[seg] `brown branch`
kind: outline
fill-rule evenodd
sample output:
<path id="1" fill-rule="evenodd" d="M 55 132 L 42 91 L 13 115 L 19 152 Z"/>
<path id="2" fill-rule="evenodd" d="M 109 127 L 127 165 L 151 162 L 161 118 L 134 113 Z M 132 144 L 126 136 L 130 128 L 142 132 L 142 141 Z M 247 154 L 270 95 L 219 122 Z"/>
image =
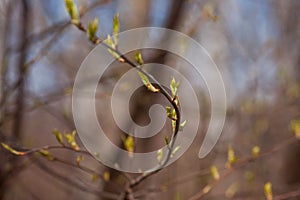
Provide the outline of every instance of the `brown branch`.
<path id="1" fill-rule="evenodd" d="M 285 193 L 281 194 L 274 197 L 274 200 L 280 200 L 289 199 L 295 197 L 299 197 L 300 195 L 300 189 L 292 191 Z"/>
<path id="2" fill-rule="evenodd" d="M 7 9 L 6 7 L 7 12 L 4 29 L 5 31 L 3 39 L 4 42 L 3 47 L 4 45 L 3 54 L 1 58 L 2 63 L 1 64 L 1 74 L 2 78 L 1 83 L 1 89 L 0 108 L 0 128 L 2 124 L 2 123 L 5 119 L 7 114 L 7 109 L 6 107 L 2 107 L 2 102 L 5 102 L 5 98 L 6 99 L 8 94 L 7 87 L 8 81 L 7 72 L 8 72 L 7 68 L 9 52 L 8 53 L 7 49 L 9 38 L 10 31 L 9 29 L 11 21 L 12 9 L 12 2 L 8 2 Z M 4 135 L 0 133 L 0 139 L 5 139 L 5 137 Z"/>
<path id="3" fill-rule="evenodd" d="M 132 189 L 137 186 L 143 181 L 149 177 L 161 171 L 163 168 L 168 162 L 171 156 L 172 151 L 176 140 L 177 135 L 179 131 L 181 116 L 179 105 L 175 100 L 155 78 L 150 74 L 140 67 L 140 65 L 133 62 L 115 48 L 112 47 L 96 36 L 93 37 L 95 38 L 91 38 L 90 41 L 94 44 L 100 44 L 104 46 L 108 49 L 118 54 L 123 61 L 130 66 L 143 74 L 151 81 L 155 84 L 158 90 L 158 92 L 162 94 L 168 101 L 172 106 L 176 113 L 176 122 L 172 137 L 169 146 L 167 155 L 164 161 L 159 165 L 153 171 L 146 173 L 143 174 L 139 176 L 135 179 L 130 182 L 124 190 L 124 191 L 120 196 L 119 198 L 124 196 L 125 193 L 125 200 L 132 193 Z M 78 23 L 74 24 L 79 30 L 87 34 L 87 30 L 80 21 Z"/>
<path id="4" fill-rule="evenodd" d="M 20 31 L 19 35 L 20 41 L 20 47 L 21 51 L 17 66 L 18 74 L 17 84 L 18 86 L 18 92 L 16 98 L 16 107 L 14 117 L 14 121 L 12 130 L 13 130 L 14 139 L 19 142 L 20 142 L 21 138 L 21 133 L 23 113 L 24 103 L 25 86 L 25 82 L 27 71 L 26 67 L 24 67 L 25 59 L 26 61 L 27 47 L 26 37 L 28 30 L 27 30 L 29 23 L 29 3 L 25 0 L 21 0 L 20 3 L 22 8 L 21 15 L 21 20 L 23 20 L 19 23 Z"/>

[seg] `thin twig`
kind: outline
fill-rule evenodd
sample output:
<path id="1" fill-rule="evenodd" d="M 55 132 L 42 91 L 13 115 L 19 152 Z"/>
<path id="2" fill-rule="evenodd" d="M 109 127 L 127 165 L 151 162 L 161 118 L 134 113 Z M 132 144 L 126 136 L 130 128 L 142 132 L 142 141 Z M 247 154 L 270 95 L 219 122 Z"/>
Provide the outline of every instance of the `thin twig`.
<path id="1" fill-rule="evenodd" d="M 143 69 L 142 69 L 140 65 L 133 62 L 115 48 L 112 47 L 96 36 L 93 36 L 95 37 L 89 40 L 94 44 L 100 44 L 104 46 L 108 49 L 118 54 L 124 61 L 126 63 L 137 70 L 143 74 L 150 80 L 155 84 L 159 91 L 169 102 L 172 106 L 175 111 L 176 115 L 176 122 L 172 137 L 169 146 L 167 155 L 164 161 L 150 172 L 148 172 L 144 173 L 133 180 L 128 184 L 127 188 L 125 188 L 124 193 L 119 195 L 124 197 L 124 194 L 129 194 L 131 193 L 133 188 L 140 184 L 143 181 L 149 177 L 161 171 L 165 166 L 168 162 L 171 156 L 172 152 L 176 139 L 177 135 L 179 131 L 181 116 L 179 105 L 175 100 L 155 78 L 150 74 Z M 80 21 L 76 24 L 74 24 L 78 29 L 87 34 L 87 30 Z M 129 196 L 125 195 L 125 199 Z"/>

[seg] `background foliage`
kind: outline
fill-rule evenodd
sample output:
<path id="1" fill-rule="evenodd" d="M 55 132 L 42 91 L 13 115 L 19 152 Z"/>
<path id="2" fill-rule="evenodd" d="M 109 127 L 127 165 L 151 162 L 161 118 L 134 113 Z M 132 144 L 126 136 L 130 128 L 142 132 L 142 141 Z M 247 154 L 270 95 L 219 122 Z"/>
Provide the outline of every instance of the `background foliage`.
<path id="1" fill-rule="evenodd" d="M 79 12 L 70 9 L 68 14 L 63 0 L 44 1 L 30 0 L 1 0 L 0 5 L 0 58 L 1 62 L 0 117 L 0 139 L 4 148 L 0 148 L 0 199 L 159 199 L 299 199 L 300 165 L 300 148 L 298 140 L 300 133 L 300 54 L 300 27 L 299 18 L 300 2 L 296 0 L 226 0 L 222 1 L 212 0 L 121 0 L 81 0 L 75 1 Z M 71 97 L 74 78 L 81 63 L 94 46 L 96 34 L 101 39 L 114 32 L 113 19 L 116 13 L 119 13 L 121 31 L 144 26 L 156 26 L 169 28 L 183 32 L 201 43 L 208 51 L 221 70 L 227 91 L 228 101 L 227 119 L 222 136 L 216 147 L 205 159 L 199 160 L 197 154 L 210 118 L 210 109 L 209 95 L 202 80 L 194 76 L 187 63 L 164 51 L 142 50 L 143 61 L 161 63 L 178 69 L 184 68 L 191 83 L 199 89 L 198 97 L 201 108 L 201 126 L 197 137 L 190 149 L 176 162 L 162 171 L 144 180 L 130 191 L 126 191 L 129 181 L 140 176 L 136 174 L 125 174 L 107 168 L 93 159 L 85 150 L 77 137 L 71 111 Z M 132 150 L 132 142 L 114 124 L 110 107 L 110 96 L 114 85 L 119 78 L 129 67 L 116 61 L 100 81 L 104 88 L 97 90 L 97 114 L 112 141 L 128 150 Z M 137 123 L 144 124 L 148 122 L 148 108 L 154 103 L 165 101 L 162 97 L 141 88 L 132 99 L 130 107 L 132 116 Z M 147 152 L 164 145 L 164 134 L 147 140 L 135 140 L 134 149 L 139 152 Z M 78 29 L 78 18 L 88 30 L 88 35 Z M 130 59 L 135 60 L 134 52 L 127 55 Z"/>

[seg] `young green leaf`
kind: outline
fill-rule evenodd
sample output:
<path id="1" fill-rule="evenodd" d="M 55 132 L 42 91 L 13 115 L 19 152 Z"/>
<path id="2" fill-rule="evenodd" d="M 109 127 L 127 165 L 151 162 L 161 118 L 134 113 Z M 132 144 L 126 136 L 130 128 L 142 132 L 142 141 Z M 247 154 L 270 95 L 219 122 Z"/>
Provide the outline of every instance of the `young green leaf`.
<path id="1" fill-rule="evenodd" d="M 211 191 L 211 190 L 213 186 L 210 184 L 206 185 L 202 190 L 203 194 L 206 194 Z"/>
<path id="2" fill-rule="evenodd" d="M 168 145 L 170 141 L 169 140 L 168 136 L 165 136 L 164 138 L 166 145 Z"/>
<path id="3" fill-rule="evenodd" d="M 171 108 L 170 106 L 166 106 L 166 113 L 168 117 L 172 120 L 171 125 L 172 123 L 172 129 L 174 130 L 176 126 L 176 123 L 177 117 L 175 109 Z"/>
<path id="4" fill-rule="evenodd" d="M 180 83 L 175 81 L 175 78 L 173 77 L 170 82 L 170 87 L 172 94 L 173 98 L 177 96 L 177 94 Z"/>
<path id="5" fill-rule="evenodd" d="M 179 127 L 179 131 L 183 131 L 183 129 L 185 126 L 187 122 L 185 119 L 180 125 Z"/>
<path id="6" fill-rule="evenodd" d="M 125 149 L 129 152 L 129 156 L 131 157 L 133 156 L 134 148 L 135 148 L 134 139 L 132 136 L 127 136 L 129 137 L 124 138 L 126 137 L 123 138 L 123 142 Z"/>
<path id="7" fill-rule="evenodd" d="M 171 156 L 171 158 L 177 153 L 180 148 L 180 146 L 176 146 L 178 147 L 175 147 L 171 154 L 170 158 Z"/>
<path id="8" fill-rule="evenodd" d="M 172 118 L 172 108 L 170 106 L 166 106 L 166 113 L 169 118 Z"/>
<path id="9" fill-rule="evenodd" d="M 115 49 L 115 46 L 110 35 L 107 35 L 107 39 L 103 42 L 112 48 Z"/>
<path id="10" fill-rule="evenodd" d="M 95 182 L 99 179 L 99 176 L 96 174 L 92 174 L 92 180 L 90 181 Z"/>
<path id="11" fill-rule="evenodd" d="M 227 165 L 225 165 L 229 168 L 231 168 L 233 164 L 237 161 L 237 156 L 236 158 L 235 153 L 232 147 L 233 146 L 229 146 L 228 148 L 227 157 Z"/>
<path id="12" fill-rule="evenodd" d="M 149 90 L 152 92 L 157 93 L 155 92 L 159 92 L 159 89 L 155 88 L 150 82 L 147 76 L 141 72 L 138 72 L 138 74 L 143 83 L 147 88 Z"/>
<path id="13" fill-rule="evenodd" d="M 137 50 L 135 53 L 135 58 L 136 62 L 140 65 L 143 65 L 144 64 L 141 53 L 140 54 Z"/>
<path id="14" fill-rule="evenodd" d="M 166 113 L 168 117 L 174 121 L 176 121 L 177 117 L 176 118 L 176 113 L 175 109 L 171 108 L 170 106 L 166 106 Z"/>
<path id="15" fill-rule="evenodd" d="M 105 171 L 103 174 L 103 177 L 104 181 L 108 182 L 110 179 L 110 172 L 109 171 Z"/>
<path id="16" fill-rule="evenodd" d="M 26 155 L 26 152 L 24 152 L 18 151 L 14 149 L 8 145 L 4 143 L 1 143 L 2 146 L 11 153 L 15 155 L 21 156 Z"/>
<path id="17" fill-rule="evenodd" d="M 88 23 L 87 35 L 91 41 L 94 41 L 94 39 L 96 35 L 98 28 L 98 18 L 95 18 L 93 21 Z"/>
<path id="18" fill-rule="evenodd" d="M 257 158 L 260 152 L 260 147 L 256 146 L 255 145 L 252 149 L 252 156 L 256 158 L 256 156 Z"/>
<path id="19" fill-rule="evenodd" d="M 76 133 L 76 131 L 71 132 L 73 133 L 67 133 L 64 135 L 68 143 L 73 149 L 77 151 L 80 150 L 79 146 L 77 144 L 75 139 Z"/>
<path id="20" fill-rule="evenodd" d="M 273 200 L 272 187 L 272 186 L 271 182 L 267 182 L 264 186 L 264 190 L 265 196 L 267 200 Z"/>
<path id="21" fill-rule="evenodd" d="M 123 63 L 126 61 L 115 51 L 113 50 L 116 50 L 116 45 L 112 39 L 110 35 L 108 35 L 106 40 L 104 40 L 104 43 L 108 45 L 108 46 L 112 48 L 113 49 L 109 49 L 108 47 L 108 52 L 116 59 L 120 62 Z"/>
<path id="22" fill-rule="evenodd" d="M 54 134 L 56 138 L 56 140 L 57 140 L 59 144 L 64 145 L 63 138 L 62 134 L 57 130 L 52 131 L 52 134 Z"/>
<path id="23" fill-rule="evenodd" d="M 77 165 L 79 166 L 82 160 L 84 159 L 82 155 L 78 155 L 80 156 L 77 156 L 76 161 Z"/>
<path id="24" fill-rule="evenodd" d="M 215 180 L 219 180 L 220 178 L 220 177 L 217 167 L 213 165 L 214 166 L 211 166 L 210 170 L 212 175 Z"/>
<path id="25" fill-rule="evenodd" d="M 244 177 L 245 175 L 245 179 L 248 180 L 246 181 L 250 183 L 254 181 L 255 177 L 255 174 L 254 173 L 250 171 L 246 171 Z"/>
<path id="26" fill-rule="evenodd" d="M 119 14 L 116 14 L 113 19 L 113 35 L 114 43 L 117 47 L 118 41 L 119 25 Z"/>
<path id="27" fill-rule="evenodd" d="M 230 199 L 232 199 L 234 197 L 238 190 L 239 186 L 238 182 L 235 182 L 233 183 L 229 186 L 225 192 L 225 196 Z"/>
<path id="28" fill-rule="evenodd" d="M 159 149 L 157 152 L 157 161 L 160 163 L 163 157 L 163 153 L 162 149 Z"/>
<path id="29" fill-rule="evenodd" d="M 99 152 L 95 152 L 93 155 L 99 160 L 101 160 L 101 158 Z"/>
<path id="30" fill-rule="evenodd" d="M 70 17 L 73 24 L 78 25 L 79 23 L 79 16 L 77 8 L 74 2 L 72 1 L 74 0 L 65 0 L 65 6 L 68 13 Z"/>
<path id="31" fill-rule="evenodd" d="M 124 63 L 126 61 L 121 57 L 120 56 L 120 55 L 114 51 L 110 49 L 108 49 L 108 52 L 117 60 L 121 63 Z"/>
<path id="32" fill-rule="evenodd" d="M 172 120 L 171 125 L 172 123 L 172 130 L 174 131 L 176 127 L 176 120 Z"/>
<path id="33" fill-rule="evenodd" d="M 39 154 L 44 157 L 48 159 L 49 160 L 54 160 L 54 158 L 49 151 L 45 150 L 46 149 L 42 149 L 38 151 Z"/>
<path id="34" fill-rule="evenodd" d="M 296 137 L 298 139 L 300 139 L 300 120 L 292 120 L 290 124 L 290 127 L 293 133 Z"/>

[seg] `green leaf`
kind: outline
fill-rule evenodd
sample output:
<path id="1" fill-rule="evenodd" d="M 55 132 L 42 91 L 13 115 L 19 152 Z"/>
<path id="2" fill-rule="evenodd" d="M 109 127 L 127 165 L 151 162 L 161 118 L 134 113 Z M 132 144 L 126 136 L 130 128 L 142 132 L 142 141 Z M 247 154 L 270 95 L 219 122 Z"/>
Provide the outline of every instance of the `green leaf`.
<path id="1" fill-rule="evenodd" d="M 118 53 L 110 49 L 108 49 L 108 52 L 116 59 L 120 62 L 123 63 L 126 61 L 121 57 L 120 56 Z"/>
<path id="2" fill-rule="evenodd" d="M 113 35 L 114 43 L 117 47 L 118 41 L 119 25 L 119 14 L 116 14 L 113 19 Z"/>
<path id="3" fill-rule="evenodd" d="M 175 109 L 171 108 L 170 106 L 166 106 L 166 113 L 168 117 L 174 121 L 176 121 L 177 117 L 176 118 L 176 113 Z"/>
<path id="4" fill-rule="evenodd" d="M 26 155 L 26 152 L 24 152 L 18 151 L 14 149 L 8 145 L 4 143 L 1 143 L 2 146 L 11 153 L 15 155 L 21 156 Z"/>
<path id="5" fill-rule="evenodd" d="M 99 152 L 95 152 L 94 155 L 96 158 L 101 160 Z"/>
<path id="6" fill-rule="evenodd" d="M 53 160 L 54 158 L 50 153 L 50 152 L 44 149 L 42 149 L 38 151 L 39 154 L 44 157 L 48 159 L 49 160 Z"/>
<path id="7" fill-rule="evenodd" d="M 80 165 L 81 161 L 84 159 L 82 155 L 78 155 L 80 156 L 77 156 L 76 161 L 77 165 Z"/>
<path id="8" fill-rule="evenodd" d="M 103 174 L 103 177 L 104 181 L 108 182 L 110 179 L 110 172 L 109 171 L 105 171 Z"/>
<path id="9" fill-rule="evenodd" d="M 173 132 L 175 130 L 176 126 L 176 120 L 172 120 L 172 123 L 171 121 Z"/>
<path id="10" fill-rule="evenodd" d="M 214 166 L 211 166 L 210 170 L 212 175 L 215 180 L 219 180 L 220 178 L 220 177 L 217 167 L 213 165 Z"/>
<path id="11" fill-rule="evenodd" d="M 120 62 L 122 63 L 126 61 L 114 50 L 116 50 L 116 46 L 112 39 L 110 35 L 108 35 L 106 40 L 103 42 L 106 44 L 113 49 L 109 49 L 108 47 L 108 52 L 116 59 Z"/>
<path id="12" fill-rule="evenodd" d="M 245 179 L 248 180 L 246 181 L 250 183 L 254 181 L 255 177 L 254 173 L 250 171 L 246 171 L 244 177 L 245 175 Z"/>
<path id="13" fill-rule="evenodd" d="M 252 156 L 256 158 L 257 157 L 259 156 L 260 151 L 260 147 L 256 146 L 255 145 L 252 149 Z"/>
<path id="14" fill-rule="evenodd" d="M 187 122 L 185 119 L 180 125 L 179 127 L 179 131 L 183 131 L 183 129 L 185 126 Z"/>
<path id="15" fill-rule="evenodd" d="M 172 94 L 173 98 L 177 96 L 177 94 L 180 83 L 175 81 L 175 78 L 173 77 L 170 82 L 170 87 Z"/>
<path id="16" fill-rule="evenodd" d="M 77 144 L 75 139 L 76 133 L 76 131 L 71 132 L 73 133 L 67 133 L 64 135 L 68 143 L 73 149 L 77 151 L 80 150 L 79 146 Z"/>
<path id="17" fill-rule="evenodd" d="M 147 88 L 149 90 L 152 92 L 157 93 L 155 92 L 159 92 L 159 89 L 155 88 L 150 82 L 147 76 L 141 72 L 138 72 L 138 74 L 143 83 Z"/>
<path id="18" fill-rule="evenodd" d="M 88 23 L 87 35 L 91 41 L 93 41 L 96 35 L 98 28 L 98 18 L 95 18 L 93 21 Z"/>
<path id="19" fill-rule="evenodd" d="M 115 49 L 115 48 L 114 44 L 110 35 L 107 35 L 107 39 L 103 42 L 105 43 L 112 48 Z"/>
<path id="20" fill-rule="evenodd" d="M 176 123 L 177 117 L 175 109 L 171 108 L 170 106 L 166 106 L 166 112 L 167 116 L 172 120 L 171 124 L 172 122 L 172 129 L 174 130 L 176 126 Z"/>
<path id="21" fill-rule="evenodd" d="M 267 182 L 264 186 L 264 190 L 265 196 L 267 200 L 272 200 L 273 199 L 272 190 L 272 183 L 271 182 Z"/>
<path id="22" fill-rule="evenodd" d="M 95 182 L 99 179 L 99 176 L 96 174 L 92 174 L 92 180 L 90 181 Z"/>
<path id="23" fill-rule="evenodd" d="M 137 50 L 135 53 L 135 58 L 136 62 L 140 65 L 143 65 L 144 64 L 141 53 L 140 54 Z"/>
<path id="24" fill-rule="evenodd" d="M 163 157 L 163 150 L 161 149 L 160 148 L 157 152 L 157 161 L 160 163 Z"/>
<path id="25" fill-rule="evenodd" d="M 57 141 L 62 145 L 64 145 L 63 138 L 62 134 L 57 130 L 55 130 L 51 132 L 53 133 L 51 134 L 54 134 L 56 138 Z"/>
<path id="26" fill-rule="evenodd" d="M 293 133 L 297 139 L 300 139 L 300 120 L 298 119 L 296 120 L 292 120 L 290 124 L 290 127 Z"/>
<path id="27" fill-rule="evenodd" d="M 129 153 L 130 158 L 131 157 L 133 156 L 134 148 L 135 148 L 134 139 L 132 136 L 127 136 L 126 138 L 124 137 L 122 138 L 123 142 L 123 144 L 125 148 Z"/>
<path id="28" fill-rule="evenodd" d="M 171 158 L 177 153 L 180 148 L 180 146 L 176 146 L 178 147 L 175 147 L 171 154 L 170 158 L 171 156 Z"/>
<path id="29" fill-rule="evenodd" d="M 225 192 L 225 196 L 229 199 L 232 199 L 234 197 L 238 190 L 239 186 L 238 182 L 235 182 L 233 183 L 227 188 Z"/>
<path id="30" fill-rule="evenodd" d="M 235 153 L 232 147 L 233 146 L 229 146 L 228 148 L 227 157 L 227 167 L 230 168 L 231 168 L 233 164 L 237 161 L 237 156 L 236 158 Z"/>
<path id="31" fill-rule="evenodd" d="M 74 2 L 72 1 L 74 0 L 65 0 L 65 6 L 68 13 L 72 21 L 72 23 L 78 25 L 79 23 L 79 16 L 77 8 Z"/>
<path id="32" fill-rule="evenodd" d="M 170 106 L 166 106 L 166 112 L 168 117 L 171 118 L 172 118 L 172 108 Z"/>
<path id="33" fill-rule="evenodd" d="M 209 184 L 205 186 L 202 190 L 203 194 L 208 194 L 206 193 L 210 192 L 213 187 L 211 184 Z"/>
<path id="34" fill-rule="evenodd" d="M 168 136 L 165 136 L 164 138 L 166 145 L 168 145 L 170 141 L 169 140 Z"/>

